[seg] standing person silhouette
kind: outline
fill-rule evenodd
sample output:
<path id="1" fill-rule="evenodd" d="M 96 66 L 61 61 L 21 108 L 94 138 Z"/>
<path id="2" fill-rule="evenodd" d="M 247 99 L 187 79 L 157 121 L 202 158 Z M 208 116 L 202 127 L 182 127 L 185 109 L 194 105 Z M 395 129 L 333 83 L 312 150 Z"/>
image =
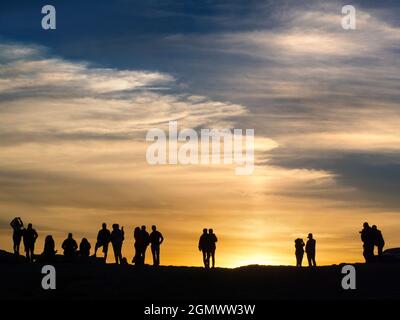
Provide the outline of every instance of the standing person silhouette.
<path id="1" fill-rule="evenodd" d="M 13 230 L 13 248 L 14 254 L 19 255 L 20 245 L 22 239 L 23 229 L 23 223 L 20 217 L 17 217 L 13 219 L 10 224 Z"/>
<path id="2" fill-rule="evenodd" d="M 110 237 L 113 248 L 116 264 L 121 264 L 122 262 L 122 255 L 121 250 L 122 252 L 122 246 L 124 239 L 124 228 L 119 229 L 119 225 L 117 224 L 113 224 L 112 229 L 113 227 L 113 231 L 111 233 L 111 237 Z"/>
<path id="3" fill-rule="evenodd" d="M 372 262 L 374 259 L 374 246 L 375 244 L 373 231 L 367 222 L 363 223 L 363 228 L 361 232 L 360 230 L 361 238 L 361 239 L 363 243 L 363 255 L 365 259 L 366 263 Z"/>
<path id="4" fill-rule="evenodd" d="M 135 227 L 134 232 L 134 239 L 135 241 L 134 246 L 135 250 L 135 254 L 132 260 L 132 262 L 136 265 L 141 265 L 141 259 L 142 243 L 141 230 L 139 227 Z"/>
<path id="5" fill-rule="evenodd" d="M 295 249 L 296 261 L 296 265 L 297 267 L 301 267 L 302 266 L 302 262 L 304 253 L 304 247 L 305 245 L 303 239 L 299 238 L 298 237 L 295 241 Z"/>
<path id="6" fill-rule="evenodd" d="M 106 223 L 103 223 L 102 225 L 102 229 L 98 232 L 96 245 L 95 246 L 95 250 L 94 255 L 96 258 L 97 250 L 101 247 L 103 248 L 104 258 L 105 262 L 107 259 L 108 248 L 109 246 L 111 234 L 107 227 Z"/>
<path id="7" fill-rule="evenodd" d="M 140 244 L 141 242 L 140 248 L 141 252 L 140 253 L 140 258 L 141 262 L 140 262 L 143 266 L 145 263 L 145 258 L 147 247 L 149 244 L 149 235 L 147 231 L 146 230 L 146 226 L 143 225 L 141 228 L 140 235 Z"/>
<path id="8" fill-rule="evenodd" d="M 91 246 L 87 238 L 82 238 L 79 248 L 79 252 L 80 256 L 85 257 L 89 257 L 90 253 Z"/>
<path id="9" fill-rule="evenodd" d="M 212 263 L 212 268 L 216 267 L 215 266 L 215 259 L 216 243 L 218 240 L 216 236 L 213 231 L 213 229 L 209 229 L 208 233 L 209 241 L 209 255 L 211 259 Z"/>
<path id="10" fill-rule="evenodd" d="M 62 248 L 64 251 L 64 256 L 69 258 L 76 255 L 78 247 L 78 246 L 77 242 L 73 239 L 73 234 L 71 233 L 69 233 L 67 239 L 66 238 L 62 244 Z"/>
<path id="11" fill-rule="evenodd" d="M 201 251 L 203 255 L 203 260 L 204 266 L 207 270 L 209 268 L 210 252 L 209 238 L 208 231 L 205 227 L 203 230 L 203 234 L 200 237 L 198 246 L 199 250 L 200 251 Z"/>
<path id="12" fill-rule="evenodd" d="M 149 236 L 149 241 L 151 245 L 151 249 L 153 258 L 153 266 L 159 266 L 160 264 L 160 246 L 164 239 L 161 233 L 157 230 L 155 225 L 152 226 L 152 231 Z"/>
<path id="13" fill-rule="evenodd" d="M 316 252 L 316 241 L 313 237 L 312 233 L 309 233 L 308 236 L 308 240 L 306 244 L 305 249 L 307 256 L 309 267 L 316 267 L 316 262 L 315 258 Z"/>
<path id="14" fill-rule="evenodd" d="M 27 228 L 23 232 L 23 241 L 28 262 L 33 262 L 34 258 L 34 251 L 36 239 L 38 238 L 38 234 L 34 228 L 33 230 L 33 227 L 31 223 L 29 223 Z"/>
<path id="15" fill-rule="evenodd" d="M 382 256 L 383 250 L 383 248 L 385 244 L 384 237 L 383 239 L 382 233 L 377 227 L 376 225 L 373 225 L 372 228 L 373 237 L 374 241 L 374 245 L 377 246 L 378 250 L 378 255 L 379 257 Z"/>

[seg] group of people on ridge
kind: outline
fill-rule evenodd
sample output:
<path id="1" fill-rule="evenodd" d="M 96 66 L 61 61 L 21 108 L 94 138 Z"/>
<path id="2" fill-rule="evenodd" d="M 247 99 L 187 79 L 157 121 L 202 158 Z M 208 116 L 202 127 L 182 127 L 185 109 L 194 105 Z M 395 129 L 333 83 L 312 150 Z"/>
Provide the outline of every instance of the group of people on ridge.
<path id="1" fill-rule="evenodd" d="M 122 248 L 123 242 L 125 238 L 124 227 L 119 228 L 119 224 L 112 224 L 112 231 L 108 230 L 106 223 L 102 223 L 102 229 L 98 231 L 97 240 L 95 246 L 94 256 L 96 256 L 99 248 L 101 247 L 103 248 L 104 258 L 106 261 L 108 252 L 109 244 L 111 243 L 113 248 L 115 260 L 116 264 L 123 264 L 127 261 L 122 256 Z"/>
<path id="2" fill-rule="evenodd" d="M 153 266 L 160 266 L 160 246 L 164 240 L 163 236 L 153 224 L 150 235 L 146 230 L 146 225 L 141 227 L 136 227 L 133 232 L 135 253 L 132 262 L 136 265 L 144 265 L 147 247 L 150 245 L 153 258 Z M 93 255 L 96 256 L 99 248 L 101 247 L 106 261 L 110 242 L 113 248 L 116 264 L 127 264 L 126 258 L 122 257 L 122 246 L 125 238 L 124 233 L 124 227 L 120 228 L 118 224 L 112 224 L 112 231 L 108 230 L 106 223 L 102 223 L 102 228 L 98 233 Z M 10 224 L 13 230 L 13 249 L 15 254 L 19 256 L 21 240 L 23 243 L 26 255 L 27 261 L 32 262 L 34 259 L 35 243 L 38 237 L 38 234 L 30 222 L 26 229 L 20 217 L 15 217 Z M 385 242 L 381 231 L 377 229 L 376 225 L 371 226 L 365 221 L 363 228 L 360 232 L 363 245 L 363 255 L 367 263 L 374 261 L 382 255 Z M 199 240 L 198 249 L 202 252 L 204 268 L 215 268 L 215 255 L 217 238 L 212 229 L 205 228 Z M 296 266 L 301 268 L 303 259 L 304 253 L 306 253 L 309 267 L 316 267 L 316 241 L 313 237 L 313 233 L 309 233 L 306 245 L 302 238 L 295 239 L 295 246 Z M 82 238 L 79 247 L 71 232 L 62 244 L 63 253 L 66 258 L 71 258 L 75 256 L 88 257 L 90 256 L 91 245 L 86 238 Z M 55 248 L 55 242 L 52 236 L 48 235 L 45 239 L 44 248 L 41 258 L 49 260 L 53 259 L 58 251 Z M 374 249 L 376 245 L 378 252 L 378 256 L 374 256 Z"/>
<path id="3" fill-rule="evenodd" d="M 164 239 L 161 233 L 157 229 L 155 225 L 152 226 L 152 232 L 149 234 L 146 230 L 146 226 L 143 225 L 142 228 L 136 227 L 133 234 L 135 242 L 134 244 L 135 252 L 132 262 L 136 265 L 144 265 L 145 261 L 145 256 L 148 245 L 151 245 L 151 249 L 153 257 L 153 266 L 160 266 L 160 246 Z M 113 224 L 113 231 L 111 232 L 107 229 L 107 225 L 103 222 L 102 229 L 98 232 L 94 255 L 95 257 L 99 248 L 102 247 L 104 258 L 106 261 L 109 244 L 111 241 L 115 257 L 116 264 L 127 264 L 126 258 L 122 258 L 122 246 L 124 239 L 124 231 L 123 226 L 120 230 L 118 224 Z"/>
<path id="4" fill-rule="evenodd" d="M 295 245 L 296 265 L 297 267 L 301 267 L 304 254 L 306 251 L 308 262 L 309 267 L 316 267 L 316 262 L 315 258 L 316 254 L 316 241 L 313 237 L 313 233 L 309 233 L 307 242 L 305 245 L 303 239 L 299 238 L 298 237 L 295 241 Z M 305 246 L 305 250 L 304 249 Z"/>
<path id="5" fill-rule="evenodd" d="M 215 266 L 215 259 L 216 243 L 218 240 L 212 229 L 208 229 L 207 231 L 206 227 L 204 230 L 203 228 L 203 234 L 200 236 L 198 248 L 202 252 L 203 256 L 203 261 L 205 268 L 210 268 L 210 258 L 212 262 L 212 268 L 216 267 Z"/>
<path id="6" fill-rule="evenodd" d="M 363 228 L 360 232 L 363 245 L 363 255 L 367 263 L 375 261 L 377 257 L 374 254 L 374 249 L 376 245 L 378 252 L 378 260 L 382 256 L 383 250 L 385 243 L 382 233 L 377 227 L 378 226 L 374 225 L 370 227 L 367 221 L 363 224 Z"/>
<path id="7" fill-rule="evenodd" d="M 148 233 L 145 226 L 134 228 L 135 250 L 135 255 L 132 262 L 136 265 L 143 265 L 145 261 L 145 254 L 147 248 L 150 244 L 153 257 L 153 266 L 160 266 L 160 246 L 164 239 L 161 233 L 157 229 L 153 224 L 151 234 Z M 124 227 L 120 228 L 118 224 L 112 224 L 112 231 L 108 230 L 106 223 L 102 223 L 102 228 L 98 233 L 93 256 L 96 256 L 99 248 L 102 248 L 104 255 L 104 259 L 106 262 L 110 242 L 114 252 L 115 262 L 118 264 L 127 264 L 126 258 L 122 257 L 122 246 L 125 238 Z M 25 230 L 21 217 L 17 217 L 12 220 L 10 224 L 13 230 L 13 249 L 15 254 L 19 256 L 21 240 L 23 240 L 27 260 L 32 263 L 34 256 L 35 243 L 39 235 L 30 223 Z M 79 247 L 71 232 L 67 237 L 62 244 L 63 253 L 65 258 L 70 259 L 77 256 L 86 257 L 90 256 L 91 245 L 87 238 L 82 238 Z M 48 261 L 53 260 L 57 252 L 55 249 L 55 241 L 51 235 L 46 235 L 43 252 L 40 256 L 41 259 Z"/>

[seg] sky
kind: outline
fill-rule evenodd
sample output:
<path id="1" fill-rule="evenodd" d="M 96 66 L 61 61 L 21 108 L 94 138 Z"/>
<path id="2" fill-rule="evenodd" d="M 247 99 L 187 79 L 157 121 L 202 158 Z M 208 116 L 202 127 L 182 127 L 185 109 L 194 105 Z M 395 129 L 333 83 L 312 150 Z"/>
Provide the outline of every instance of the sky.
<path id="1" fill-rule="evenodd" d="M 19 215 L 25 223 L 32 222 L 39 233 L 37 251 L 42 252 L 45 235 L 53 234 L 57 248 L 70 231 L 78 241 L 86 236 L 93 245 L 102 222 L 123 224 L 126 235 L 122 253 L 131 261 L 133 253 L 133 230 L 135 226 L 156 224 L 165 237 L 160 264 L 201 266 L 202 261 L 196 245 L 203 228 L 213 228 L 218 237 L 217 266 L 233 267 L 250 264 L 294 265 L 294 239 L 312 232 L 317 240 L 317 264 L 330 264 L 363 261 L 359 232 L 364 221 L 377 225 L 384 235 L 387 248 L 400 246 L 400 199 L 398 192 L 400 185 L 400 3 L 396 1 L 246 1 L 51 1 L 5 1 L 0 6 L 0 249 L 12 250 L 10 220 Z M 169 121 L 177 121 L 180 128 L 234 128 L 255 130 L 255 169 L 251 176 L 237 176 L 231 165 L 149 165 L 146 161 L 146 132 L 152 128 L 166 129 Z M 357 30 L 344 30 L 341 25 L 341 9 L 346 3 L 356 7 Z M 43 30 L 41 9 L 47 3 L 56 7 L 57 30 Z"/>

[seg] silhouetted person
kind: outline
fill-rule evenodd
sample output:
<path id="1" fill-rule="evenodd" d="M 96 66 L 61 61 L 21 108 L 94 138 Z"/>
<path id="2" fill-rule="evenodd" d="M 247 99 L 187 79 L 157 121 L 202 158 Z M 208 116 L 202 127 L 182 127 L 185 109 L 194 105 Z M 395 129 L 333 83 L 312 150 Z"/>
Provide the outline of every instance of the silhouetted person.
<path id="1" fill-rule="evenodd" d="M 71 233 L 69 233 L 67 239 L 66 238 L 62 244 L 62 248 L 64 251 L 64 256 L 69 257 L 75 256 L 77 252 L 78 247 L 77 243 L 73 238 L 73 234 Z"/>
<path id="2" fill-rule="evenodd" d="M 154 224 L 152 227 L 152 231 L 149 236 L 149 241 L 151 245 L 151 249 L 153 258 L 153 265 L 155 266 L 159 266 L 160 264 L 160 246 L 164 239 L 162 235 L 159 231 L 156 230 L 156 226 Z"/>
<path id="3" fill-rule="evenodd" d="M 113 248 L 116 264 L 121 264 L 122 262 L 122 255 L 121 250 L 122 252 L 122 246 L 124 239 L 124 233 L 123 226 L 120 230 L 118 224 L 113 224 L 112 228 L 111 237 L 110 237 Z"/>
<path id="4" fill-rule="evenodd" d="M 55 257 L 57 251 L 55 249 L 55 243 L 53 238 L 51 235 L 47 235 L 45 239 L 44 248 L 42 255 L 42 259 L 45 261 L 53 261 Z"/>
<path id="5" fill-rule="evenodd" d="M 134 230 L 134 239 L 135 241 L 134 246 L 135 250 L 135 254 L 132 260 L 132 262 L 136 265 L 141 265 L 141 252 L 142 242 L 141 231 L 139 227 L 136 227 Z"/>
<path id="6" fill-rule="evenodd" d="M 299 238 L 298 237 L 295 241 L 295 249 L 296 261 L 296 265 L 297 267 L 301 267 L 302 266 L 302 262 L 304 253 L 304 247 L 305 245 L 303 239 Z"/>
<path id="7" fill-rule="evenodd" d="M 211 258 L 212 264 L 212 268 L 216 267 L 215 266 L 215 259 L 216 243 L 218 240 L 216 236 L 213 231 L 213 229 L 209 229 L 208 234 L 209 252 L 209 257 Z"/>
<path id="8" fill-rule="evenodd" d="M 79 252 L 80 256 L 85 257 L 89 257 L 90 253 L 91 246 L 89 242 L 86 238 L 82 238 L 81 242 L 79 246 Z"/>
<path id="9" fill-rule="evenodd" d="M 13 250 L 16 255 L 19 255 L 20 245 L 22 239 L 23 231 L 23 223 L 20 217 L 17 217 L 13 219 L 10 224 L 13 230 Z"/>
<path id="10" fill-rule="evenodd" d="M 34 258 L 34 251 L 36 239 L 38 238 L 38 235 L 35 229 L 34 230 L 31 223 L 29 223 L 27 228 L 23 231 L 23 241 L 25 249 L 27 261 L 32 262 Z"/>
<path id="11" fill-rule="evenodd" d="M 360 231 L 361 236 L 361 239 L 363 243 L 363 255 L 367 263 L 372 262 L 374 259 L 374 243 L 375 243 L 373 231 L 367 222 L 366 221 L 363 225 L 363 229 L 364 230 Z"/>
<path id="12" fill-rule="evenodd" d="M 199 251 L 201 251 L 203 255 L 203 261 L 205 268 L 209 268 L 210 252 L 210 245 L 208 232 L 206 228 L 204 229 L 203 230 L 203 234 L 200 236 L 198 248 L 199 248 Z"/>
<path id="13" fill-rule="evenodd" d="M 383 252 L 383 248 L 385 244 L 384 237 L 383 239 L 382 232 L 376 227 L 378 226 L 374 225 L 372 226 L 372 230 L 374 241 L 374 245 L 377 246 L 378 250 L 378 254 L 379 258 L 381 256 Z"/>
<path id="14" fill-rule="evenodd" d="M 309 267 L 316 267 L 316 262 L 315 258 L 316 252 L 316 241 L 313 237 L 312 233 L 309 233 L 308 238 L 308 240 L 306 244 L 305 249 L 307 256 Z"/>
<path id="15" fill-rule="evenodd" d="M 145 264 L 145 258 L 147 247 L 149 244 L 149 235 L 147 231 L 146 230 L 146 226 L 143 225 L 141 228 L 140 235 L 140 256 L 141 264 Z"/>
<path id="16" fill-rule="evenodd" d="M 102 247 L 103 248 L 104 258 L 106 261 L 107 257 L 108 249 L 110 241 L 111 234 L 107 227 L 106 223 L 103 223 L 102 225 L 102 229 L 98 232 L 96 246 L 95 244 L 95 249 L 94 256 L 96 256 L 98 248 Z"/>

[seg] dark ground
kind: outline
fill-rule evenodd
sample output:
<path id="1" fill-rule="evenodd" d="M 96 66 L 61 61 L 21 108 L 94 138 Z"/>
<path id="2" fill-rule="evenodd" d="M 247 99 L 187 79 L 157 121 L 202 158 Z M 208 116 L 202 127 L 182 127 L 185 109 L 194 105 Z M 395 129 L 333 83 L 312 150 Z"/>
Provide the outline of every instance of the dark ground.
<path id="1" fill-rule="evenodd" d="M 95 259 L 85 263 L 54 263 L 57 273 L 57 290 L 43 290 L 41 286 L 42 275 L 41 268 L 43 264 L 37 263 L 29 264 L 21 260 L 17 261 L 13 255 L 0 250 L 0 299 L 61 299 L 94 299 L 171 300 L 206 300 L 219 299 L 262 300 L 269 299 L 273 300 L 290 299 L 302 300 L 311 299 L 400 299 L 400 264 L 387 264 L 377 263 L 369 265 L 359 264 L 355 265 L 357 273 L 356 278 L 357 290 L 343 290 L 341 286 L 341 265 L 328 266 L 315 269 L 304 268 L 300 269 L 288 266 L 250 266 L 233 269 L 218 268 L 213 271 L 195 267 L 179 267 L 169 266 L 156 269 L 148 266 L 139 269 L 133 266 L 106 265 Z"/>

